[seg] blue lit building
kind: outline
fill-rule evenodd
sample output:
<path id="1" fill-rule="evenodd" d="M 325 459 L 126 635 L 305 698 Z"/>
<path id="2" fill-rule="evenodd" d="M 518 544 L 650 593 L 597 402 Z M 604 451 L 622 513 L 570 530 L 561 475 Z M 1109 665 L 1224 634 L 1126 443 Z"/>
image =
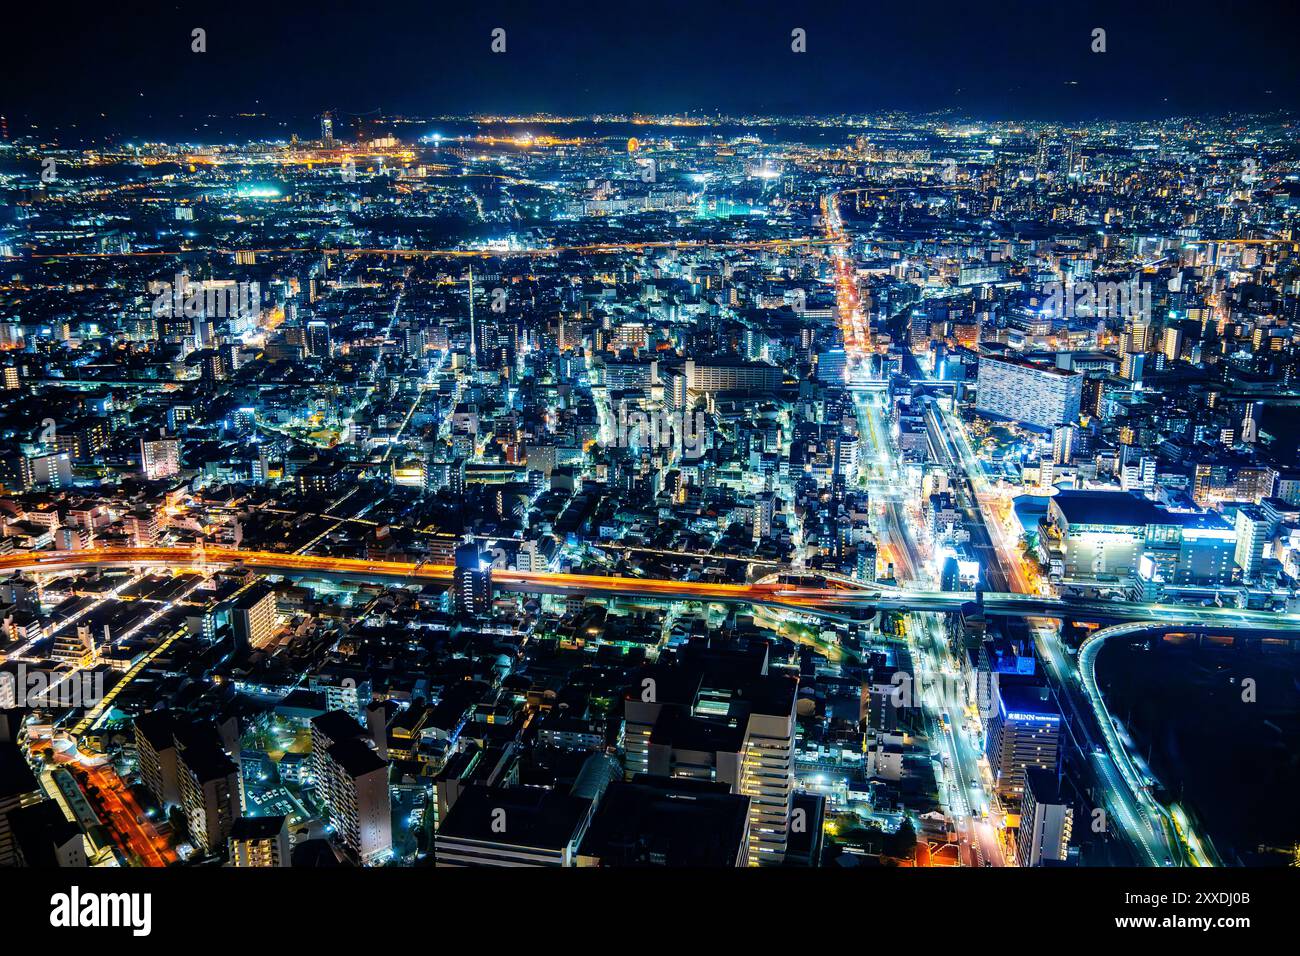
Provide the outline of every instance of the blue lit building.
<path id="1" fill-rule="evenodd" d="M 1062 715 L 1046 685 L 1010 683 L 1001 679 L 995 689 L 996 707 L 987 732 L 986 753 L 994 778 L 995 787 L 1000 795 L 1018 801 L 1023 792 L 1026 770 L 1036 768 L 1056 772 L 1059 754 Z"/>

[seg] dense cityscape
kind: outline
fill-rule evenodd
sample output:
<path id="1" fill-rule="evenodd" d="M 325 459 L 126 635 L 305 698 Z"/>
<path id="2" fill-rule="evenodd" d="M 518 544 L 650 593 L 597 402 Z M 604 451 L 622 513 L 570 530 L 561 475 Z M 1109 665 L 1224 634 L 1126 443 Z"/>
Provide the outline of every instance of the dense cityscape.
<path id="1" fill-rule="evenodd" d="M 293 865 L 811 866 L 1286 865 L 1300 840 L 1291 815 L 1264 814 L 1249 762 L 1296 746 L 1300 476 L 1296 453 L 1300 189 L 1293 124 L 1277 118 L 1069 126 L 933 121 L 898 114 L 798 120 L 681 116 L 350 118 L 324 113 L 310 135 L 215 145 L 145 142 L 57 149 L 15 128 L 1 145 L 0 322 L 3 429 L 0 864 L 40 866 Z M 1142 684 L 1152 659 L 1173 683 L 1168 701 Z M 1201 768 L 1184 755 L 1198 747 L 1224 748 Z M 1267 786 L 1296 785 L 1294 757 Z"/>

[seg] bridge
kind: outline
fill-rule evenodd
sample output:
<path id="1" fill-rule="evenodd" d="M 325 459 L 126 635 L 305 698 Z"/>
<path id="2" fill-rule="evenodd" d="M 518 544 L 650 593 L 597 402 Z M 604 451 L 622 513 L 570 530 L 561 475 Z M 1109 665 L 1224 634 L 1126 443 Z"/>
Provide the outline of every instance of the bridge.
<path id="1" fill-rule="evenodd" d="M 838 620 L 875 609 L 921 612 L 953 612 L 972 606 L 988 616 L 1074 618 L 1115 622 L 1143 622 L 1263 630 L 1300 637 L 1300 614 L 1226 607 L 1199 607 L 1003 592 L 908 590 L 864 583 L 841 577 L 826 578 L 799 571 L 771 575 L 748 584 L 492 569 L 492 585 L 497 590 L 523 593 L 643 598 L 766 605 Z M 214 568 L 244 568 L 261 573 L 300 578 L 340 579 L 395 586 L 450 583 L 455 569 L 451 566 L 205 546 L 193 547 L 115 547 L 59 551 L 21 552 L 0 556 L 0 574 L 20 572 L 57 572 L 83 569 L 163 567 L 202 572 Z"/>

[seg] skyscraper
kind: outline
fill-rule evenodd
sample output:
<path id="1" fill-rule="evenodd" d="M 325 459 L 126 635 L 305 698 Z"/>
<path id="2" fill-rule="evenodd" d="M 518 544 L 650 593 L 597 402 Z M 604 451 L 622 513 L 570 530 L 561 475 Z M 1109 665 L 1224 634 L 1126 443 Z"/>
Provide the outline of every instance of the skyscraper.
<path id="1" fill-rule="evenodd" d="M 492 587 L 490 563 L 478 546 L 472 543 L 467 543 L 456 548 L 452 593 L 453 607 L 458 614 L 479 615 L 488 613 L 491 606 Z"/>

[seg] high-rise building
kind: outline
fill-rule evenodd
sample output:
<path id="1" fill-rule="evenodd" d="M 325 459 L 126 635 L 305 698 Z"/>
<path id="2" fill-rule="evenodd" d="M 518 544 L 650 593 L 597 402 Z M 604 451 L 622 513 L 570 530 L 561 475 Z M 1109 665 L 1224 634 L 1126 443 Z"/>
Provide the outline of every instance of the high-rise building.
<path id="1" fill-rule="evenodd" d="M 1009 358 L 985 356 L 980 358 L 977 378 L 976 409 L 1002 418 L 1019 422 L 1043 429 L 1076 422 L 1080 413 L 1084 375 L 1080 373 Z"/>
<path id="2" fill-rule="evenodd" d="M 794 786 L 793 760 L 797 680 L 768 672 L 765 646 L 751 653 L 712 648 L 705 642 L 692 642 L 675 665 L 647 668 L 625 699 L 625 736 L 627 776 L 645 772 L 654 776 L 717 781 L 750 798 L 748 859 L 751 865 L 774 865 L 782 863 L 788 842 Z"/>
<path id="3" fill-rule="evenodd" d="M 333 346 L 331 330 L 328 321 L 313 319 L 306 324 L 305 333 L 305 343 L 310 355 L 324 359 L 333 355 Z"/>
<path id="4" fill-rule="evenodd" d="M 770 537 L 772 533 L 775 510 L 775 496 L 770 492 L 762 492 L 755 496 L 754 506 L 753 537 L 755 542 L 760 542 Z"/>
<path id="5" fill-rule="evenodd" d="M 152 480 L 162 479 L 177 474 L 180 469 L 180 443 L 178 439 L 161 436 L 155 439 L 140 439 L 141 468 L 146 478 Z"/>
<path id="6" fill-rule="evenodd" d="M 31 490 L 39 485 L 53 489 L 69 488 L 72 484 L 71 456 L 66 451 L 57 453 L 29 455 L 20 458 L 20 477 L 25 490 Z"/>
<path id="7" fill-rule="evenodd" d="M 1235 520 L 1236 544 L 1234 554 L 1234 562 L 1241 570 L 1243 578 L 1248 581 L 1253 581 L 1257 576 L 1264 558 L 1265 547 L 1274 533 L 1275 522 L 1262 506 L 1248 504 L 1238 508 Z"/>
<path id="8" fill-rule="evenodd" d="M 332 711 L 311 720 L 312 751 L 310 764 L 317 795 L 325 806 L 328 818 L 340 843 L 363 865 L 381 862 L 392 850 L 392 810 L 388 779 L 388 764 L 376 751 L 376 742 L 352 715 L 343 711 Z"/>
<path id="9" fill-rule="evenodd" d="M 169 711 L 154 711 L 140 716 L 134 720 L 134 735 L 138 758 L 138 767 L 142 781 L 160 807 L 175 806 L 181 801 L 177 773 L 177 751 L 175 737 L 175 723 Z"/>
<path id="10" fill-rule="evenodd" d="M 453 607 L 457 613 L 471 615 L 487 614 L 491 608 L 492 590 L 490 561 L 486 559 L 480 548 L 471 542 L 456 548 L 452 593 Z"/>
<path id="11" fill-rule="evenodd" d="M 263 647 L 274 635 L 279 621 L 276 592 L 267 584 L 257 584 L 236 599 L 231 607 L 230 618 L 236 647 L 244 651 Z"/>
<path id="12" fill-rule="evenodd" d="M 181 806 L 188 824 L 191 840 L 208 853 L 217 853 L 225 849 L 235 820 L 240 813 L 241 799 L 238 763 L 226 753 L 214 729 L 209 726 L 196 724 L 185 728 L 177 737 L 177 773 Z"/>
<path id="13" fill-rule="evenodd" d="M 1067 860 L 1073 825 L 1073 809 L 1060 795 L 1059 778 L 1054 771 L 1030 769 L 1024 773 L 1024 784 L 1017 837 L 1017 861 L 1019 866 L 1026 867 L 1040 866 L 1049 863 L 1061 863 Z"/>
<path id="14" fill-rule="evenodd" d="M 847 355 L 844 349 L 838 348 L 818 353 L 817 360 L 816 376 L 821 381 L 836 384 L 842 384 L 846 381 Z"/>
<path id="15" fill-rule="evenodd" d="M 1004 796 L 1014 800 L 1019 798 L 1023 790 L 1026 771 L 1034 767 L 1056 773 L 1060 745 L 1061 715 L 1046 686 L 1013 683 L 1004 680 L 996 683 L 997 706 L 987 728 L 986 751 L 997 791 Z"/>
<path id="16" fill-rule="evenodd" d="M 350 850 L 364 866 L 380 862 L 392 852 L 392 815 L 387 762 L 361 738 L 340 740 L 326 750 L 323 763 L 328 783 L 330 819 L 342 844 Z"/>
<path id="17" fill-rule="evenodd" d="M 1167 327 L 1164 332 L 1163 349 L 1166 361 L 1172 363 L 1179 360 L 1181 353 L 1183 337 L 1182 331 L 1175 327 Z"/>

